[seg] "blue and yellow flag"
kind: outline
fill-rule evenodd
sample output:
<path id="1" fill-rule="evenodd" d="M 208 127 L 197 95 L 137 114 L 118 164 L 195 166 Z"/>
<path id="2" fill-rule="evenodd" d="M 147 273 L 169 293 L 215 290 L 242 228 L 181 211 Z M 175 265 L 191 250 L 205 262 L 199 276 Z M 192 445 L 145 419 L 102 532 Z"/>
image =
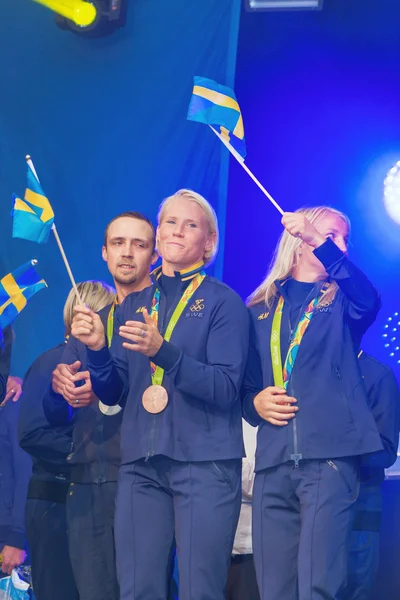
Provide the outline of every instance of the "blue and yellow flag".
<path id="1" fill-rule="evenodd" d="M 4 277 L 0 281 L 0 330 L 2 330 L 14 320 L 23 309 L 31 297 L 39 291 L 47 286 L 46 282 L 38 275 L 34 267 L 35 261 L 29 261 Z"/>
<path id="2" fill-rule="evenodd" d="M 214 125 L 219 126 L 222 135 L 243 158 L 246 156 L 246 149 L 242 116 L 235 94 L 230 88 L 219 84 L 212 80 L 204 77 L 195 76 L 192 96 L 188 111 L 188 120 L 200 122 L 210 125 Z"/>
<path id="3" fill-rule="evenodd" d="M 23 200 L 15 195 L 13 197 L 13 209 L 12 213 L 13 221 L 13 237 L 25 239 L 42 244 L 47 242 L 51 227 L 54 221 L 54 213 L 49 201 L 45 195 L 41 186 L 28 166 L 27 181 L 27 186 Z"/>

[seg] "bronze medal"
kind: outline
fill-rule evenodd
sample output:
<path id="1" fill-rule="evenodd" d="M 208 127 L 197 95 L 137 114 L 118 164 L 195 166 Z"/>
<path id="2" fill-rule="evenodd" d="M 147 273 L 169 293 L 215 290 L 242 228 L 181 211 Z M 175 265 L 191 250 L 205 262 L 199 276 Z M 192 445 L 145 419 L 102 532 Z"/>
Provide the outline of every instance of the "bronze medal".
<path id="1" fill-rule="evenodd" d="M 158 414 L 164 410 L 168 403 L 168 395 L 166 390 L 163 386 L 159 385 L 152 385 L 147 388 L 143 394 L 142 399 L 142 404 L 146 411 L 152 414 Z"/>

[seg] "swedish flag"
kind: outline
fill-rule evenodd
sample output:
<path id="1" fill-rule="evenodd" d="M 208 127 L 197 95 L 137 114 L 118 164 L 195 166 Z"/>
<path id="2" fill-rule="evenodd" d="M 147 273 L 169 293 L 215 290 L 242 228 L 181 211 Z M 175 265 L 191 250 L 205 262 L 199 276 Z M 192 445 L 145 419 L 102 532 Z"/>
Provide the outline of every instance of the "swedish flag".
<path id="1" fill-rule="evenodd" d="M 2 330 L 14 320 L 23 309 L 31 297 L 39 291 L 47 286 L 46 282 L 38 275 L 34 267 L 35 261 L 29 261 L 4 277 L 0 281 L 0 330 Z"/>
<path id="2" fill-rule="evenodd" d="M 45 195 L 41 186 L 28 166 L 27 181 L 27 186 L 23 200 L 15 195 L 13 197 L 13 209 L 12 213 L 13 219 L 13 237 L 25 239 L 39 243 L 43 243 L 47 242 L 51 227 L 54 221 L 54 213 L 49 201 Z"/>
<path id="3" fill-rule="evenodd" d="M 195 76 L 191 101 L 189 106 L 187 119 L 211 125 L 215 125 L 220 127 L 220 132 L 224 137 L 244 159 L 246 155 L 246 150 L 243 121 L 240 109 L 234 92 L 228 87 L 221 85 L 210 79 L 202 77 Z"/>

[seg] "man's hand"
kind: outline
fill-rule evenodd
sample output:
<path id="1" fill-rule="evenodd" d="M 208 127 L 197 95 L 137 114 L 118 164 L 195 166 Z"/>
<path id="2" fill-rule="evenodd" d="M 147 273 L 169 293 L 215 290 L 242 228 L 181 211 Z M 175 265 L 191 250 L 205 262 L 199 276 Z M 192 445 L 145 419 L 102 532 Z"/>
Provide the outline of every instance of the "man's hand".
<path id="1" fill-rule="evenodd" d="M 89 371 L 78 371 L 81 366 L 80 360 L 70 365 L 64 364 L 59 364 L 53 372 L 52 385 L 53 389 L 56 393 L 61 394 L 68 403 L 74 408 L 79 408 L 87 406 L 93 402 L 96 398 L 93 392 Z M 76 387 L 74 383 L 84 381 L 83 385 Z"/>
<path id="2" fill-rule="evenodd" d="M 4 406 L 8 400 L 12 398 L 14 402 L 17 402 L 20 397 L 22 393 L 22 386 L 23 380 L 18 377 L 13 376 L 9 376 L 7 380 L 6 392 L 6 396 L 0 406 Z"/>
<path id="3" fill-rule="evenodd" d="M 96 351 L 100 350 L 106 346 L 106 338 L 103 325 L 99 315 L 84 305 L 76 305 L 74 308 L 75 315 L 72 322 L 71 331 L 72 335 L 79 340 L 89 348 Z"/>
<path id="4" fill-rule="evenodd" d="M 160 349 L 163 342 L 163 338 L 159 332 L 157 327 L 146 309 L 143 310 L 144 323 L 136 321 L 127 321 L 124 326 L 121 326 L 119 330 L 119 335 L 133 343 L 123 342 L 123 347 L 133 351 L 140 352 L 149 357 L 153 357 Z"/>
<path id="5" fill-rule="evenodd" d="M 287 395 L 285 390 L 276 386 L 271 386 L 266 388 L 255 397 L 254 402 L 254 406 L 259 416 L 273 425 L 282 426 L 287 425 L 289 421 L 287 420 L 294 418 L 295 414 L 299 409 L 292 404 L 296 402 L 296 399 Z"/>
<path id="6" fill-rule="evenodd" d="M 3 573 L 11 574 L 12 570 L 16 567 L 20 565 L 24 562 L 26 555 L 25 551 L 21 549 L 9 546 L 4 546 L 2 553 L 3 557 L 2 569 Z"/>

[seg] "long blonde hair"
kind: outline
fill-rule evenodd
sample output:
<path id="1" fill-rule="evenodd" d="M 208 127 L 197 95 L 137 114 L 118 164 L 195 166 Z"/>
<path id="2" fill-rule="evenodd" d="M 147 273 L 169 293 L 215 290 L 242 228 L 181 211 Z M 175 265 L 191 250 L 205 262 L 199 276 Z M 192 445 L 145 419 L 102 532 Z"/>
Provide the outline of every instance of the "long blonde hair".
<path id="1" fill-rule="evenodd" d="M 283 280 L 291 276 L 296 263 L 296 252 L 302 243 L 302 240 L 291 235 L 285 230 L 284 230 L 279 240 L 274 252 L 268 273 L 263 281 L 260 285 L 248 298 L 248 305 L 252 306 L 264 301 L 267 307 L 271 308 L 274 299 L 277 294 L 277 288 L 274 282 L 278 280 Z M 319 206 L 315 207 L 302 207 L 295 212 L 301 213 L 316 227 L 326 213 L 332 213 L 340 217 L 345 223 L 350 234 L 350 222 L 347 216 L 342 212 L 328 206 Z M 329 281 L 322 293 L 318 304 L 321 306 L 326 306 L 332 303 L 338 288 L 337 284 L 333 281 Z"/>
<path id="2" fill-rule="evenodd" d="M 172 195 L 163 200 L 160 205 L 157 218 L 158 220 L 158 225 L 160 225 L 167 207 L 170 202 L 177 197 L 182 197 L 190 201 L 197 203 L 203 211 L 206 217 L 209 227 L 209 234 L 215 234 L 213 240 L 211 249 L 205 252 L 203 259 L 206 266 L 213 262 L 218 252 L 219 238 L 219 231 L 217 215 L 209 202 L 200 194 L 189 189 L 180 189 Z"/>

